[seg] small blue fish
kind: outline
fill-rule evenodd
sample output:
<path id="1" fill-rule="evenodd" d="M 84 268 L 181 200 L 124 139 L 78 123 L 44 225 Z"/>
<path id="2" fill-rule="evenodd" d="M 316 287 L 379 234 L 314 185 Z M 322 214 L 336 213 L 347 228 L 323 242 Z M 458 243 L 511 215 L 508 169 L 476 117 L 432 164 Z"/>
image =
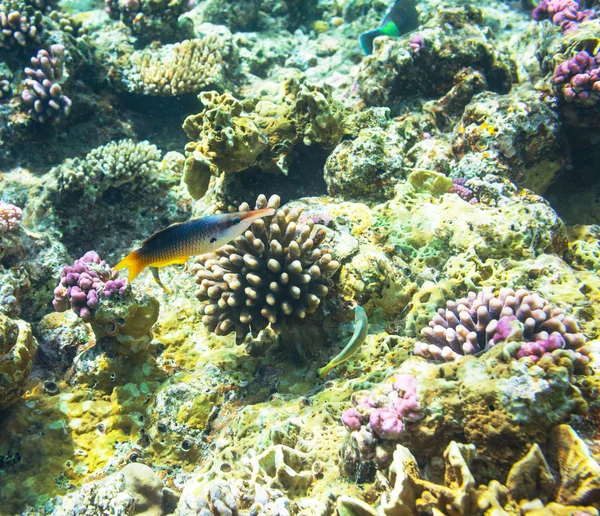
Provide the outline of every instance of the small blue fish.
<path id="1" fill-rule="evenodd" d="M 381 26 L 377 29 L 366 32 L 360 36 L 361 45 L 366 55 L 371 55 L 373 51 L 373 42 L 376 37 L 383 36 L 398 37 L 417 28 L 419 24 L 418 21 L 418 14 L 415 4 L 415 0 L 396 0 L 393 6 L 382 22 Z"/>

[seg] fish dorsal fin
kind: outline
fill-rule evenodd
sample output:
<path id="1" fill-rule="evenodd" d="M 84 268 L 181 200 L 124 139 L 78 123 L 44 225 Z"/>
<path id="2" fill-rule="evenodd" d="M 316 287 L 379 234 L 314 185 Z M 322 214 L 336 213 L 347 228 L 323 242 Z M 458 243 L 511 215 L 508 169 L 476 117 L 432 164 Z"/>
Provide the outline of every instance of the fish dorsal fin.
<path id="1" fill-rule="evenodd" d="M 180 223 L 176 223 L 172 224 L 165 228 L 154 233 L 149 237 L 144 240 L 141 244 L 142 247 L 159 235 L 170 230 L 175 227 L 180 226 L 186 223 L 187 222 L 178 222 Z"/>

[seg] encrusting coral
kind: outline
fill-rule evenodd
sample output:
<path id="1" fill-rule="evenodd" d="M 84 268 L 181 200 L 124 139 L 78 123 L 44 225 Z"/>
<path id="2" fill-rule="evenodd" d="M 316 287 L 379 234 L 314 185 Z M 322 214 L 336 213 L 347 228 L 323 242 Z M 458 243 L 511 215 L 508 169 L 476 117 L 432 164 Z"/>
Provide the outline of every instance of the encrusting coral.
<path id="1" fill-rule="evenodd" d="M 182 127 L 193 141 L 186 145 L 185 181 L 192 196 L 196 199 L 202 197 L 208 188 L 211 175 L 244 171 L 253 166 L 264 172 L 287 175 L 295 150 L 301 145 L 317 145 L 326 150 L 331 150 L 340 142 L 346 130 L 343 118 L 344 110 L 341 104 L 333 98 L 331 88 L 326 85 L 317 86 L 306 81 L 293 78 L 282 82 L 278 95 L 274 97 L 262 97 L 241 102 L 228 93 L 220 95 L 216 92 L 205 92 L 198 96 L 204 107 L 203 111 L 186 119 Z"/>
<path id="2" fill-rule="evenodd" d="M 537 294 L 532 294 L 524 289 L 514 290 L 505 288 L 501 289 L 496 297 L 491 288 L 485 288 L 478 294 L 470 292 L 467 297 L 456 301 L 448 301 L 446 309 L 440 309 L 427 328 L 420 330 L 427 343 L 417 342 L 415 346 L 415 354 L 437 360 L 455 360 L 464 355 L 477 353 L 505 340 L 542 344 L 551 340 L 550 346 L 554 349 L 570 348 L 575 350 L 585 345 L 585 337 L 579 330 L 576 320 L 561 309 L 553 306 Z M 530 345 L 522 354 L 533 355 L 533 349 Z"/>
<path id="3" fill-rule="evenodd" d="M 33 337 L 30 325 L 23 321 L 11 319 L 0 313 L 0 409 L 7 407 L 21 397 L 25 390 L 26 383 L 30 374 L 38 347 L 37 340 Z"/>
<path id="4" fill-rule="evenodd" d="M 327 296 L 329 279 L 340 266 L 330 252 L 320 247 L 325 235 L 324 229 L 316 229 L 313 221 L 308 218 L 304 224 L 299 222 L 301 209 L 280 208 L 280 198 L 274 195 L 268 200 L 263 194 L 257 198 L 256 209 L 269 207 L 277 210 L 273 216 L 254 222 L 249 230 L 229 244 L 218 250 L 215 257 L 208 255 L 198 257 L 193 268 L 198 286 L 196 296 L 201 302 L 198 310 L 209 329 L 219 335 L 226 335 L 235 332 L 237 343 L 242 343 L 249 331 L 254 336 L 269 325 L 278 333 L 287 325 L 293 324 L 293 320 L 303 319 L 317 310 L 323 297 Z M 243 203 L 239 211 L 249 211 L 250 207 Z"/>

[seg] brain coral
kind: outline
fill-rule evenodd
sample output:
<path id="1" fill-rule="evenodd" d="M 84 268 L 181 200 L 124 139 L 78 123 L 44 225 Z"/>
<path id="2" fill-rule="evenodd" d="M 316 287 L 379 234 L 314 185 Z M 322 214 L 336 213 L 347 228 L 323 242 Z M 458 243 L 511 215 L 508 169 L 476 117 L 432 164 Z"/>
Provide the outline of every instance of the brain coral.
<path id="1" fill-rule="evenodd" d="M 262 195 L 257 198 L 256 208 L 271 207 L 277 209 L 274 217 L 257 220 L 251 228 L 233 242 L 217 251 L 217 256 L 206 255 L 198 257 L 193 269 L 198 287 L 196 294 L 201 303 L 199 309 L 203 321 L 211 331 L 219 335 L 226 335 L 235 331 L 237 342 L 241 344 L 249 331 L 254 336 L 269 325 L 277 332 L 295 319 L 304 319 L 318 308 L 322 299 L 329 292 L 328 281 L 340 265 L 333 259 L 331 253 L 319 247 L 325 235 L 322 229 L 315 230 L 313 221 L 309 219 L 304 223 L 298 222 L 302 209 L 279 208 L 280 200 L 278 196 L 273 196 L 268 200 Z M 249 211 L 249 205 L 242 204 L 239 211 Z"/>
<path id="2" fill-rule="evenodd" d="M 136 51 L 119 59 L 114 72 L 117 79 L 117 85 L 129 92 L 143 95 L 176 96 L 188 93 L 194 93 L 211 87 L 224 90 L 237 60 L 235 49 L 230 35 L 211 34 L 198 39 L 191 39 L 170 45 Z"/>

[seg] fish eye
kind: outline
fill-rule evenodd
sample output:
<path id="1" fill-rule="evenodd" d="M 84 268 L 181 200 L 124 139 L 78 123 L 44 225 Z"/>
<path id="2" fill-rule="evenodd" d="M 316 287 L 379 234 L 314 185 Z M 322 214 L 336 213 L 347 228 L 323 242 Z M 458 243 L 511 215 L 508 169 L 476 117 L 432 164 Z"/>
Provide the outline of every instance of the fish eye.
<path id="1" fill-rule="evenodd" d="M 238 217 L 236 217 L 232 220 L 232 224 L 236 225 L 240 223 L 241 221 L 242 220 Z"/>

